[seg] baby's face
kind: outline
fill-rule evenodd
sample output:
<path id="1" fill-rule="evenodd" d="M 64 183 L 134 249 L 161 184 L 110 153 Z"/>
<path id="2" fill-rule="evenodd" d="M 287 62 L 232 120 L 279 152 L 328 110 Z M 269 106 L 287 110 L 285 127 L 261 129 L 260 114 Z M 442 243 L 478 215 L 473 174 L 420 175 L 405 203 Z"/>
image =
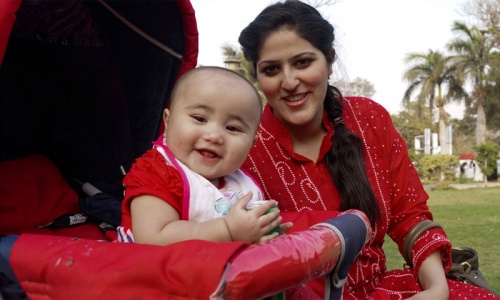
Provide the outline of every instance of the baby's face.
<path id="1" fill-rule="evenodd" d="M 235 171 L 243 163 L 255 141 L 261 111 L 258 98 L 249 86 L 244 86 L 242 82 L 222 76 L 222 77 L 205 78 L 188 83 L 184 89 L 180 91 L 171 107 L 170 115 L 165 125 L 165 134 L 167 145 L 176 158 L 193 171 L 214 182 L 219 178 Z M 197 76 L 205 76 L 206 74 L 197 74 Z"/>

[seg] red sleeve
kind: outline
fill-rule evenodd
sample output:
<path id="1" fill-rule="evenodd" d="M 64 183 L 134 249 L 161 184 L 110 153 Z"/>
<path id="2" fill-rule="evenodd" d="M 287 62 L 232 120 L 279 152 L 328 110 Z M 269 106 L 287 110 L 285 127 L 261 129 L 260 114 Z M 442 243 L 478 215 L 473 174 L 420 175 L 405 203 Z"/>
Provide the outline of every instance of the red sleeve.
<path id="1" fill-rule="evenodd" d="M 386 160 L 388 163 L 388 173 L 391 184 L 392 182 L 390 205 L 392 215 L 389 224 L 388 233 L 400 247 L 401 250 L 408 231 L 417 223 L 422 220 L 433 218 L 427 204 L 428 196 L 424 189 L 419 176 L 408 155 L 408 150 L 405 142 L 394 126 L 388 113 L 384 117 L 385 121 L 386 137 L 385 144 L 387 149 L 386 154 Z"/>
<path id="2" fill-rule="evenodd" d="M 388 234 L 398 245 L 400 252 L 402 252 L 404 241 L 409 231 L 419 222 L 423 220 L 433 220 L 433 216 L 427 204 L 428 196 L 424 189 L 419 176 L 408 155 L 408 149 L 403 139 L 394 126 L 388 113 L 386 113 L 385 124 L 387 135 L 386 145 L 388 146 L 389 175 L 393 184 L 391 191 L 391 207 L 392 215 L 389 225 Z M 415 272 L 418 272 L 423 261 L 434 251 L 440 249 L 442 255 L 443 267 L 447 270 L 451 265 L 451 244 L 443 229 L 432 229 L 422 235 L 416 242 L 413 247 L 412 258 Z"/>
<path id="3" fill-rule="evenodd" d="M 338 216 L 340 212 L 336 211 L 302 211 L 298 212 L 280 212 L 280 215 L 283 219 L 282 223 L 289 222 L 293 222 L 293 227 L 286 233 L 288 234 L 294 232 L 305 230 L 316 224 L 323 222 L 327 220 Z"/>
<path id="4" fill-rule="evenodd" d="M 411 257 L 414 270 L 417 275 L 423 262 L 431 253 L 439 249 L 441 253 L 442 262 L 445 272 L 448 272 L 452 264 L 451 251 L 452 243 L 448 240 L 444 230 L 438 228 L 434 228 L 429 230 L 421 235 L 419 239 L 416 240 L 414 245 L 412 249 L 412 253 Z"/>
<path id="5" fill-rule="evenodd" d="M 179 173 L 174 167 L 167 165 L 164 157 L 157 151 L 153 149 L 147 152 L 134 163 L 130 171 L 125 177 L 124 182 L 125 188 L 124 199 L 122 205 L 122 227 L 131 228 L 130 205 L 131 201 L 136 197 L 142 195 L 149 195 L 157 197 L 163 200 L 172 206 L 181 216 L 182 206 L 183 185 L 181 177 Z"/>

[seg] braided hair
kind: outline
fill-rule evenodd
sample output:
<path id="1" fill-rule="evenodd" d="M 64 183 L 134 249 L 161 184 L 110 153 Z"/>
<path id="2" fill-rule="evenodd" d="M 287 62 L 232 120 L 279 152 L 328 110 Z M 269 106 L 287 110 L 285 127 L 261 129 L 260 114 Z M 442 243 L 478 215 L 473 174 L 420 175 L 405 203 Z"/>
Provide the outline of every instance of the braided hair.
<path id="1" fill-rule="evenodd" d="M 380 216 L 380 209 L 374 193 L 368 179 L 363 152 L 363 144 L 360 138 L 346 128 L 342 118 L 343 105 L 341 92 L 335 87 L 330 85 L 325 96 L 324 107 L 330 121 L 336 130 L 332 138 L 333 145 L 325 157 L 325 162 L 333 181 L 337 187 L 341 198 L 340 210 L 355 209 L 363 211 L 369 217 L 372 227 Z M 255 77 L 256 64 L 259 59 L 259 52 L 266 39 L 274 32 L 285 29 L 293 31 L 302 38 L 306 40 L 322 52 L 328 63 L 333 64 L 335 56 L 332 46 L 335 38 L 333 26 L 321 16 L 317 10 L 309 5 L 296 0 L 288 0 L 283 3 L 279 2 L 265 8 L 241 33 L 238 40 L 246 59 L 253 63 Z"/>

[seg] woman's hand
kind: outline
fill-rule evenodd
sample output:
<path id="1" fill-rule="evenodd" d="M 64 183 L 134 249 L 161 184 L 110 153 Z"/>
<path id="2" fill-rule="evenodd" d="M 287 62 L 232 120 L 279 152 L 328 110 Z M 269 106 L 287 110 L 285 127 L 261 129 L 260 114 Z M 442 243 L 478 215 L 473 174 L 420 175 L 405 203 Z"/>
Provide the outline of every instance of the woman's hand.
<path id="1" fill-rule="evenodd" d="M 442 264 L 440 250 L 436 250 L 429 255 L 423 262 L 418 274 L 419 282 L 422 287 L 423 291 L 416 294 L 409 299 L 415 300 L 422 299 L 449 299 L 449 290 L 444 270 Z"/>
<path id="2" fill-rule="evenodd" d="M 230 210 L 225 218 L 229 231 L 233 241 L 244 241 L 252 243 L 256 243 L 270 240 L 278 236 L 278 233 L 274 233 L 270 235 L 266 235 L 279 225 L 282 219 L 279 214 L 279 210 L 277 209 L 271 212 L 267 213 L 266 212 L 278 203 L 274 200 L 264 201 L 262 204 L 248 211 L 246 208 L 252 197 L 252 193 L 248 193 L 237 201 Z"/>

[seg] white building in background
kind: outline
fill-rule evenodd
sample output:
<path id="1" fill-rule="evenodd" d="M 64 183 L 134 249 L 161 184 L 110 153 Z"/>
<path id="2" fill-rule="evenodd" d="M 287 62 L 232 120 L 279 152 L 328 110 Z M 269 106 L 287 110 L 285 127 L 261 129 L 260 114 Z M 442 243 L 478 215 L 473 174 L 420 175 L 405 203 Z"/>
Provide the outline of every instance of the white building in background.
<path id="1" fill-rule="evenodd" d="M 450 124 L 446 128 L 446 139 L 445 145 L 439 145 L 439 141 L 438 134 L 431 132 L 430 128 L 424 128 L 424 135 L 419 135 L 414 137 L 415 152 L 420 153 L 422 152 L 426 154 L 453 154 L 452 139 L 452 128 Z"/>
<path id="2" fill-rule="evenodd" d="M 446 154 L 453 155 L 452 138 L 452 128 L 450 124 L 446 128 L 446 141 L 445 145 L 439 145 L 438 133 L 432 133 L 430 128 L 425 128 L 423 135 L 414 136 L 414 147 L 416 153 L 434 154 Z M 459 156 L 459 164 L 460 168 L 457 168 L 457 177 L 461 176 L 464 178 L 472 179 L 473 181 L 482 182 L 486 180 L 485 176 L 481 171 L 480 164 L 475 160 L 477 155 L 471 154 L 463 154 Z M 500 172 L 500 160 L 497 160 L 497 172 Z"/>

